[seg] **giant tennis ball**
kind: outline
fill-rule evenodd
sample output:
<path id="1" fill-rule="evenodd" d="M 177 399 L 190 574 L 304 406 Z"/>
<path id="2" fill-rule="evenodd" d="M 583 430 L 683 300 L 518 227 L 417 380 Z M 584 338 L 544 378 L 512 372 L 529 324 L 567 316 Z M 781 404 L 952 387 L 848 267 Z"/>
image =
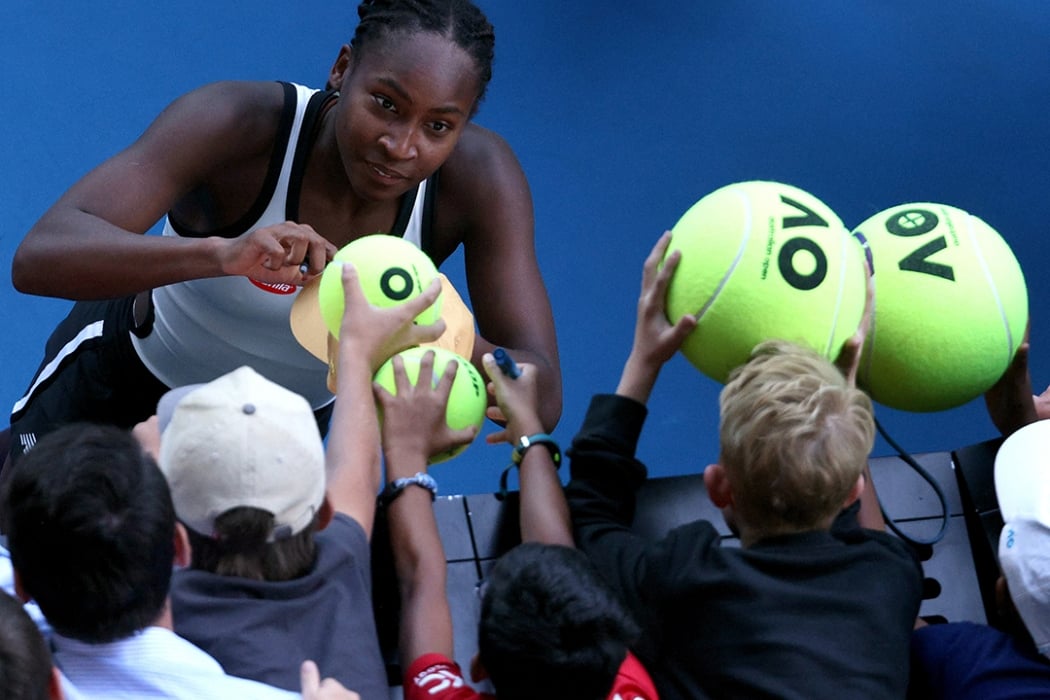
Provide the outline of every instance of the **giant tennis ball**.
<path id="1" fill-rule="evenodd" d="M 413 347 L 398 353 L 404 362 L 405 372 L 410 382 L 415 385 L 418 379 L 420 364 L 425 353 L 431 351 L 435 353 L 433 373 L 435 387 L 449 362 L 456 362 L 458 366 L 446 408 L 446 423 L 453 431 L 473 426 L 479 430 L 484 420 L 488 401 L 485 383 L 477 369 L 468 361 L 454 352 L 438 347 Z M 376 372 L 373 380 L 395 395 L 396 393 L 393 358 L 389 358 Z M 455 457 L 469 445 L 465 444 L 452 450 L 432 456 L 429 461 L 430 465 Z"/>
<path id="2" fill-rule="evenodd" d="M 1000 234 L 981 219 L 955 207 L 936 203 L 907 203 L 881 211 L 857 226 L 854 234 L 869 244 L 875 273 L 874 322 L 861 361 L 858 382 L 877 401 L 890 407 L 917 412 L 930 412 L 951 408 L 972 400 L 990 388 L 1006 370 L 1024 336 L 1028 318 L 1027 288 L 1019 263 Z"/>
<path id="3" fill-rule="evenodd" d="M 383 307 L 394 306 L 422 293 L 439 272 L 426 254 L 413 244 L 399 237 L 382 234 L 375 234 L 356 239 L 340 249 L 323 271 L 318 290 L 318 301 L 324 322 L 333 336 L 338 338 L 345 307 L 345 298 L 342 283 L 342 262 L 351 262 L 356 268 L 364 295 L 372 305 Z M 433 323 L 440 317 L 440 298 L 417 317 L 416 322 L 424 325 Z"/>
<path id="4" fill-rule="evenodd" d="M 748 360 L 753 347 L 764 340 L 777 338 L 808 346 L 834 360 L 845 340 L 855 332 L 863 314 L 866 292 L 866 277 L 863 251 L 837 216 L 828 206 L 811 194 L 788 184 L 765 181 L 747 181 L 721 187 L 696 202 L 674 226 L 667 254 L 681 250 L 681 259 L 667 291 L 666 312 L 672 323 L 687 314 L 697 317 L 697 326 L 682 345 L 681 352 L 700 372 L 723 384 L 732 369 Z"/>

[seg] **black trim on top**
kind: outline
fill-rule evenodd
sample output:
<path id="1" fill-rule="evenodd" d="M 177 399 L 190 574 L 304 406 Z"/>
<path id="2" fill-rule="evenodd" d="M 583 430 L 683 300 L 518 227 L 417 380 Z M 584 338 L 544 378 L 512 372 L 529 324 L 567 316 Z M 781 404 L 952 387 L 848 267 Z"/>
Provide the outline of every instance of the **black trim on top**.
<path id="1" fill-rule="evenodd" d="M 432 248 L 434 233 L 434 215 L 439 184 L 440 168 L 428 178 L 428 184 L 424 199 L 421 224 L 421 237 L 420 246 L 422 250 L 428 257 L 432 257 Z"/>
<path id="2" fill-rule="evenodd" d="M 259 219 L 273 196 L 279 177 L 297 108 L 297 94 L 295 86 L 286 82 L 280 82 L 284 92 L 284 103 L 266 176 L 258 196 L 246 213 L 233 223 L 208 232 L 197 231 L 179 223 L 169 210 L 168 219 L 172 227 L 181 237 L 200 238 L 211 236 L 234 238 L 243 233 Z"/>
<path id="3" fill-rule="evenodd" d="M 320 120 L 330 101 L 336 99 L 339 91 L 333 90 L 326 90 L 315 93 L 310 99 L 305 111 L 302 125 L 297 142 L 289 180 L 286 202 L 286 220 L 299 222 L 299 204 L 303 178 L 310 154 L 321 125 Z"/>
<path id="4" fill-rule="evenodd" d="M 398 212 L 390 234 L 400 238 L 403 238 L 411 217 L 418 191 L 418 184 L 401 196 L 398 206 Z"/>

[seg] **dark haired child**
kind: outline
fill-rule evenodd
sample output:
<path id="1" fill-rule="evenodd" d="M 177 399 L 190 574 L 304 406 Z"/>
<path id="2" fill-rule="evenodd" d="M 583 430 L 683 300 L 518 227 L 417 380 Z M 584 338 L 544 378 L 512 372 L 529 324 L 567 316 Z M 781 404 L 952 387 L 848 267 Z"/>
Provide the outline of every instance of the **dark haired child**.
<path id="1" fill-rule="evenodd" d="M 561 456 L 551 437 L 544 433 L 538 407 L 542 399 L 534 365 L 521 363 L 521 375 L 513 380 L 500 373 L 491 354 L 483 359 L 498 406 L 490 409 L 490 417 L 506 422 L 505 429 L 489 436 L 489 441 L 513 443 L 520 470 L 520 526 L 523 543 L 498 559 L 482 588 L 477 657 L 470 662 L 473 681 L 490 680 L 500 699 L 545 698 L 551 700 L 653 700 L 657 697 L 649 676 L 629 650 L 638 633 L 637 626 L 584 554 L 574 549 L 567 507 L 556 468 Z M 383 439 L 389 485 L 384 500 L 401 596 L 400 651 L 406 700 L 469 700 L 483 697 L 469 686 L 454 658 L 450 610 L 445 588 L 446 562 L 431 503 L 433 483 L 426 472 L 427 458 L 470 436 L 448 430 L 444 413 L 453 374 L 446 372 L 435 387 L 431 380 L 433 357 L 426 356 L 416 386 L 410 385 L 400 369 L 396 395 L 377 389 L 384 416 Z"/>

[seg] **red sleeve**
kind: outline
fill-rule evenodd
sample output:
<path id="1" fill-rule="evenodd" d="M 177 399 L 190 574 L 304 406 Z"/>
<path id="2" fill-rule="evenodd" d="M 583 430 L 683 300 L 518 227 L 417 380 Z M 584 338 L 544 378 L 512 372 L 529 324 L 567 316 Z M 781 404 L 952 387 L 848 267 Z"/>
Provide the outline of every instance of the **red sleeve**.
<path id="1" fill-rule="evenodd" d="M 441 654 L 431 653 L 419 657 L 408 666 L 403 676 L 403 692 L 404 700 L 483 700 L 484 696 L 478 693 L 466 683 L 460 668 L 455 662 Z"/>
<path id="2" fill-rule="evenodd" d="M 658 700 L 658 694 L 648 673 L 639 660 L 629 652 L 621 665 L 608 700 Z"/>

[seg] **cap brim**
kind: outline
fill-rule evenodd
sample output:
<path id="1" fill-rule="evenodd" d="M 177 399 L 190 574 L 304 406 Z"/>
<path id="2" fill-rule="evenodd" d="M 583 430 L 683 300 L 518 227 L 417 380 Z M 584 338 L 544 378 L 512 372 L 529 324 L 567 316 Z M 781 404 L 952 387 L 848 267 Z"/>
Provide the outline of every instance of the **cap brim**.
<path id="1" fill-rule="evenodd" d="M 329 332 L 321 314 L 318 293 L 320 281 L 320 275 L 303 286 L 293 303 L 290 314 L 290 324 L 294 336 L 301 346 L 321 361 L 329 365 Z M 469 360 L 472 356 L 476 335 L 473 316 L 452 284 L 444 274 L 439 273 L 442 290 L 441 317 L 445 320 L 446 330 L 437 340 L 423 345 L 439 347 L 450 350 Z M 335 352 L 338 344 L 333 342 L 331 352 Z"/>
<path id="2" fill-rule="evenodd" d="M 995 489 L 1002 518 L 1007 522 L 1020 517 L 1031 518 L 1050 525 L 1050 467 L 1050 420 L 1043 420 L 1025 426 L 1008 437 L 999 448 L 995 457 L 994 474 Z"/>
<path id="3" fill-rule="evenodd" d="M 290 314 L 290 325 L 294 336 L 301 346 L 324 363 L 328 364 L 328 338 L 329 332 L 321 314 L 318 293 L 321 277 L 319 275 L 303 286 L 293 303 Z"/>
<path id="4" fill-rule="evenodd" d="M 455 352 L 469 361 L 472 355 L 476 337 L 476 333 L 473 315 L 464 302 L 456 289 L 443 273 L 438 273 L 442 288 L 441 311 L 441 318 L 445 321 L 446 329 L 438 339 L 421 345 L 439 347 Z"/>

